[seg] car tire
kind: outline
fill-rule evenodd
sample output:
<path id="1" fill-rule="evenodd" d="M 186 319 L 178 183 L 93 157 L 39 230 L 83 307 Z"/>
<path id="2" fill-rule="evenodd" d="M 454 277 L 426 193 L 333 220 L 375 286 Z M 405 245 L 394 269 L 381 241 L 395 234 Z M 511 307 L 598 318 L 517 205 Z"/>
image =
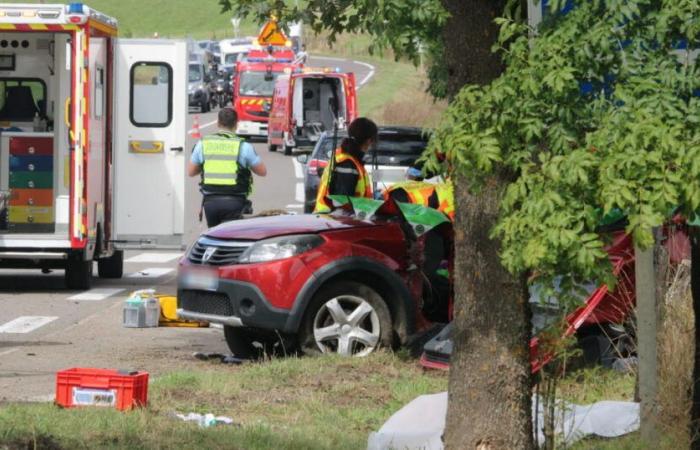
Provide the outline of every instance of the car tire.
<path id="1" fill-rule="evenodd" d="M 100 278 L 117 279 L 121 278 L 123 275 L 123 257 L 124 255 L 123 250 L 115 250 L 113 254 L 108 258 L 103 258 L 98 260 L 98 274 Z"/>
<path id="2" fill-rule="evenodd" d="M 271 152 L 276 152 L 278 148 L 278 146 L 273 144 L 269 144 L 268 146 L 268 150 Z"/>
<path id="3" fill-rule="evenodd" d="M 224 326 L 224 336 L 229 349 L 235 357 L 243 359 L 250 359 L 255 360 L 262 359 L 277 355 L 282 355 L 286 354 L 289 348 L 287 340 L 280 335 L 272 331 L 261 330 L 253 328 L 243 327 Z"/>
<path id="4" fill-rule="evenodd" d="M 65 270 L 64 278 L 66 287 L 72 290 L 87 290 L 91 288 L 92 274 L 92 260 L 86 261 L 79 259 L 68 260 Z"/>
<path id="5" fill-rule="evenodd" d="M 393 331 L 391 314 L 387 305 L 381 296 L 369 286 L 354 281 L 337 281 L 322 287 L 314 296 L 306 311 L 299 334 L 299 347 L 305 355 L 318 355 L 324 353 L 336 353 L 346 356 L 365 356 L 382 347 L 391 348 L 393 343 Z"/>

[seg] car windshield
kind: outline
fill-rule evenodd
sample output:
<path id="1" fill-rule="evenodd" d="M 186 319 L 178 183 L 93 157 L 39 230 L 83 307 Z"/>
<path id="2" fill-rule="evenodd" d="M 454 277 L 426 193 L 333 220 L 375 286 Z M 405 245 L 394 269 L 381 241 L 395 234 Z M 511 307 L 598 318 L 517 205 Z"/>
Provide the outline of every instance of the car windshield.
<path id="1" fill-rule="evenodd" d="M 194 82 L 201 81 L 202 79 L 202 73 L 199 65 L 190 65 L 189 68 L 189 73 L 188 78 L 189 82 Z"/>
<path id="2" fill-rule="evenodd" d="M 377 147 L 377 162 L 379 165 L 402 166 L 410 166 L 414 164 L 416 159 L 418 159 L 426 147 L 428 142 L 427 137 L 413 131 L 409 133 L 384 133 L 380 132 Z M 319 147 L 315 153 L 317 159 L 325 160 L 329 160 L 333 147 L 333 137 L 329 135 L 319 142 Z M 364 157 L 364 162 L 367 164 L 371 163 L 373 155 L 371 151 Z M 339 146 L 344 136 L 339 136 L 337 144 Z"/>
<path id="3" fill-rule="evenodd" d="M 257 72 L 247 71 L 241 73 L 240 78 L 239 94 L 246 96 L 260 96 L 269 97 L 273 95 L 273 92 L 276 78 L 282 73 L 280 72 L 273 72 L 271 81 L 265 80 L 266 72 L 259 71 Z"/>
<path id="4" fill-rule="evenodd" d="M 234 64 L 238 61 L 239 55 L 243 54 L 245 53 L 229 53 L 225 55 L 225 59 L 224 64 L 231 65 L 229 64 Z"/>
<path id="5" fill-rule="evenodd" d="M 215 53 L 220 53 L 220 45 L 218 43 L 214 43 L 212 46 L 212 51 Z"/>
<path id="6" fill-rule="evenodd" d="M 203 49 L 207 48 L 208 44 L 208 42 L 204 41 L 203 42 L 199 42 L 198 45 L 201 49 Z"/>

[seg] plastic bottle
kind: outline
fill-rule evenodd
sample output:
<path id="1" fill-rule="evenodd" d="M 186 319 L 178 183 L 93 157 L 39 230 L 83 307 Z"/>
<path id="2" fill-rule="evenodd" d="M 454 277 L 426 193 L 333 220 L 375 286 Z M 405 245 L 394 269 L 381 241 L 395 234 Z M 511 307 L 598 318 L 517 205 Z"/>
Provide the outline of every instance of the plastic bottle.
<path id="1" fill-rule="evenodd" d="M 40 126 L 39 124 L 40 131 L 45 132 L 47 131 L 48 125 L 46 118 L 43 118 L 43 116 L 40 120 Z"/>
<path id="2" fill-rule="evenodd" d="M 40 131 L 40 117 L 38 113 L 37 111 L 33 119 L 33 131 L 35 132 Z"/>

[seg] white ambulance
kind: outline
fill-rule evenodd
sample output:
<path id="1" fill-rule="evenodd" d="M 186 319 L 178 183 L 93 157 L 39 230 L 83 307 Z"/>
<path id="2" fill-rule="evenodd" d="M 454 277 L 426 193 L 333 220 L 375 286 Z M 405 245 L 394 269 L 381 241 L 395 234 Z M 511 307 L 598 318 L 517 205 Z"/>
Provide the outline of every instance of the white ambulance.
<path id="1" fill-rule="evenodd" d="M 185 41 L 118 39 L 117 21 L 81 4 L 32 4 L 0 3 L 0 268 L 64 268 L 66 285 L 72 289 L 89 289 L 94 260 L 100 277 L 117 278 L 123 274 L 123 245 L 168 246 L 181 247 L 184 224 L 185 147 L 187 102 L 186 85 L 187 50 Z"/>

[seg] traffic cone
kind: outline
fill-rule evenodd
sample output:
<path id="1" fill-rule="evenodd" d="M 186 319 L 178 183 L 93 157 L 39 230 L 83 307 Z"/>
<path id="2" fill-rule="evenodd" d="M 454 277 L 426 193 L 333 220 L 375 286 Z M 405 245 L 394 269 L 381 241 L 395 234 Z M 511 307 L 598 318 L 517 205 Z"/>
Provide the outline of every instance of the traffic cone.
<path id="1" fill-rule="evenodd" d="M 201 139 L 202 137 L 200 130 L 199 124 L 199 120 L 198 115 L 194 116 L 193 128 L 192 137 L 195 139 Z"/>

